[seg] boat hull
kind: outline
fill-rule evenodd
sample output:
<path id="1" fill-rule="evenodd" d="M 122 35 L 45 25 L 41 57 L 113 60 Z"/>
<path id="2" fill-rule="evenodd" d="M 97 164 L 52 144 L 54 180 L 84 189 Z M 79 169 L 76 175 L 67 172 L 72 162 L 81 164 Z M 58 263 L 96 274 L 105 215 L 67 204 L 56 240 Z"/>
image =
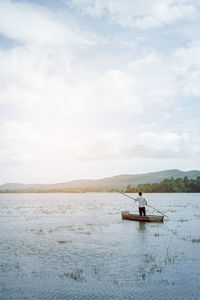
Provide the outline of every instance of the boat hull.
<path id="1" fill-rule="evenodd" d="M 147 222 L 164 222 L 164 216 L 160 216 L 152 215 L 142 216 L 135 214 L 130 214 L 129 211 L 122 211 L 121 213 L 123 221 L 124 220 L 138 221 Z"/>

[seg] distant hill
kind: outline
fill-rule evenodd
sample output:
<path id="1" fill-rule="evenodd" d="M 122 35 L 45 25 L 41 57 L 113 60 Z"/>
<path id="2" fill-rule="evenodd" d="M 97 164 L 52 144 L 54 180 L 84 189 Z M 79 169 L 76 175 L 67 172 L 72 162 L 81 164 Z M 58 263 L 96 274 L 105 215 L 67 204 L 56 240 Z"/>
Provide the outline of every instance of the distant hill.
<path id="1" fill-rule="evenodd" d="M 75 191 L 73 192 L 80 191 L 107 191 L 113 188 L 126 188 L 129 184 L 133 186 L 137 186 L 138 184 L 153 183 L 157 182 L 158 183 L 167 178 L 182 178 L 186 176 L 190 179 L 195 179 L 200 175 L 200 171 L 196 170 L 187 171 L 183 171 L 176 169 L 167 170 L 156 172 L 140 174 L 130 175 L 121 175 L 100 179 L 94 180 L 90 179 L 86 180 L 75 180 L 67 182 L 52 184 L 33 184 L 11 183 L 7 183 L 0 186 L 0 191 L 20 191 L 37 192 L 37 191 L 41 192 L 50 191 L 48 192 L 55 191 Z"/>

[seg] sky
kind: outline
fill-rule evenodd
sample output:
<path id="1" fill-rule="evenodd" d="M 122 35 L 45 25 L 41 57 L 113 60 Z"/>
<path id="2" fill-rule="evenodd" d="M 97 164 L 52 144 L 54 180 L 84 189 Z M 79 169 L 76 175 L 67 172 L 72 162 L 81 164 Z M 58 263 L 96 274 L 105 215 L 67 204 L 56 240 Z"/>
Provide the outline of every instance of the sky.
<path id="1" fill-rule="evenodd" d="M 0 184 L 8 182 L 39 183 L 51 183 L 83 178 L 99 178 L 122 174 L 136 174 L 168 169 L 179 169 L 183 170 L 200 169 L 200 128 L 199 124 L 200 98 L 200 2 L 196 0 L 56 0 L 0 0 L 0 180 Z"/>

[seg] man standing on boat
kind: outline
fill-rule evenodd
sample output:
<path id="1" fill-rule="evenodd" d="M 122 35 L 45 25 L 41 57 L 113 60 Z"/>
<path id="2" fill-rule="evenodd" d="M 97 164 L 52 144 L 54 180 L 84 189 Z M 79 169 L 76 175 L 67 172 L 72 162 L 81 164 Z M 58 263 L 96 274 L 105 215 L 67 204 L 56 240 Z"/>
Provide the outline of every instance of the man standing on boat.
<path id="1" fill-rule="evenodd" d="M 145 204 L 146 206 L 147 204 L 147 202 L 145 198 L 143 197 L 142 196 L 142 192 L 139 192 L 139 197 L 137 197 L 136 201 L 140 202 L 139 203 L 139 213 L 141 217 L 143 213 L 144 216 L 146 216 Z"/>

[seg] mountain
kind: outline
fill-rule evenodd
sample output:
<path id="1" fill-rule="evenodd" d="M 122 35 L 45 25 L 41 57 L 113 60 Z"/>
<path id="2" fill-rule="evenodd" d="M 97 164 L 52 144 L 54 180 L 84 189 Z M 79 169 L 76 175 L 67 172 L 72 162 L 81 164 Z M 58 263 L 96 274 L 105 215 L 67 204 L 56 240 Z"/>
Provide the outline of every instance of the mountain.
<path id="1" fill-rule="evenodd" d="M 42 192 L 47 191 L 51 192 L 52 191 L 75 191 L 73 192 L 80 191 L 107 191 L 113 188 L 124 188 L 128 185 L 137 186 L 138 184 L 153 183 L 157 182 L 158 183 L 167 178 L 182 178 L 186 176 L 190 179 L 195 179 L 200 175 L 200 171 L 196 170 L 187 171 L 183 171 L 176 169 L 166 170 L 163 171 L 131 175 L 121 175 L 100 179 L 94 180 L 90 179 L 82 180 L 75 180 L 67 182 L 52 184 L 31 184 L 11 183 L 7 183 L 0 186 L 0 191 L 22 191 L 34 192 L 38 191 Z"/>

